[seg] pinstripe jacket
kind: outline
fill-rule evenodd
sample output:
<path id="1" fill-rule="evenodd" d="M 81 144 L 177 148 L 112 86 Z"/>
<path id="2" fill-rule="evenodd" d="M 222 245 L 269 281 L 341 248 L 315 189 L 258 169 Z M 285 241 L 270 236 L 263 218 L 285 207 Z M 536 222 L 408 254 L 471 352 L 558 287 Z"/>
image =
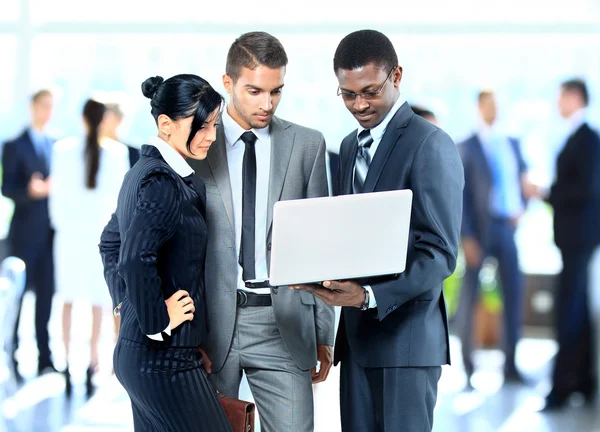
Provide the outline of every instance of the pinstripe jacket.
<path id="1" fill-rule="evenodd" d="M 202 182 L 193 175 L 181 178 L 164 160 L 157 148 L 146 145 L 142 147 L 140 159 L 126 175 L 120 192 L 116 211 L 101 236 L 100 251 L 105 269 L 105 277 L 115 306 L 121 304 L 121 327 L 119 337 L 148 344 L 158 343 L 173 346 L 199 346 L 205 338 L 207 331 L 204 291 L 204 268 L 207 240 L 207 228 L 205 220 L 205 188 Z M 172 335 L 163 342 L 154 342 L 146 336 L 159 333 L 169 326 L 169 320 L 165 300 L 179 289 L 186 289 L 194 301 L 196 310 L 194 319 L 184 323 L 172 331 Z"/>

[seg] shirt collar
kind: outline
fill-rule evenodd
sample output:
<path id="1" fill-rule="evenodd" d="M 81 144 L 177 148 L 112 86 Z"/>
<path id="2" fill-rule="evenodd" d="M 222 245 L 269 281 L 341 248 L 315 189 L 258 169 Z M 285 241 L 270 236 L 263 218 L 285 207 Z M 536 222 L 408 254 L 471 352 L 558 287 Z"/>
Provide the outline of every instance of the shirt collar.
<path id="1" fill-rule="evenodd" d="M 586 119 L 586 108 L 581 108 L 573 113 L 567 120 L 568 126 L 568 130 L 569 136 L 573 134 L 585 123 Z"/>
<path id="2" fill-rule="evenodd" d="M 479 140 L 485 145 L 491 140 L 492 136 L 496 133 L 496 129 L 493 124 L 491 125 L 488 124 L 480 118 L 479 121 L 479 125 L 477 133 Z"/>
<path id="3" fill-rule="evenodd" d="M 396 113 L 401 106 L 406 102 L 402 95 L 399 95 L 397 100 L 384 119 L 376 126 L 370 129 L 371 135 L 374 141 L 379 141 L 384 135 L 386 130 L 389 123 Z M 357 137 L 365 128 L 359 125 L 357 132 Z"/>
<path id="4" fill-rule="evenodd" d="M 40 132 L 32 127 L 30 128 L 29 129 L 29 135 L 31 139 L 37 147 L 41 143 L 45 142 L 46 138 L 43 132 Z"/>
<path id="5" fill-rule="evenodd" d="M 179 176 L 184 177 L 194 174 L 194 170 L 189 166 L 185 160 L 176 150 L 163 140 L 160 138 L 155 136 L 150 139 L 149 144 L 153 146 L 158 150 L 165 161 Z"/>
<path id="6" fill-rule="evenodd" d="M 242 134 L 247 131 L 232 118 L 229 114 L 227 109 L 227 107 L 222 115 L 222 120 L 226 141 L 230 147 L 234 147 L 239 140 Z M 261 129 L 252 128 L 251 130 L 257 137 L 258 141 L 266 144 L 270 143 L 269 126 Z"/>

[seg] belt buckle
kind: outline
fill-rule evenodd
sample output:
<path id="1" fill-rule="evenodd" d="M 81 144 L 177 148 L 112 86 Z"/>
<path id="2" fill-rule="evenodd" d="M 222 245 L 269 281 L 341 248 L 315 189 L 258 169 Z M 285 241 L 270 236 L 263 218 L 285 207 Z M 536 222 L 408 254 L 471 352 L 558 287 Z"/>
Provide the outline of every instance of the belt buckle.
<path id="1" fill-rule="evenodd" d="M 242 290 L 238 290 L 237 293 L 237 302 L 238 306 L 243 307 L 247 305 L 248 301 L 248 296 L 246 292 Z"/>

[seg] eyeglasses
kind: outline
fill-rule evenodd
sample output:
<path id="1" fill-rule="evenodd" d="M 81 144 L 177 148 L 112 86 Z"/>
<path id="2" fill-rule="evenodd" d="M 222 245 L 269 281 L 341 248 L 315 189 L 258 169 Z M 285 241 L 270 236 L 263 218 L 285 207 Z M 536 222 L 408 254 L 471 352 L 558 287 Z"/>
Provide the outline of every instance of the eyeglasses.
<path id="1" fill-rule="evenodd" d="M 358 95 L 365 100 L 373 100 L 379 98 L 392 73 L 397 67 L 393 67 L 388 74 L 385 80 L 376 90 L 366 91 L 359 93 L 344 91 L 342 91 L 338 86 L 337 95 L 342 97 L 345 101 L 354 101 Z"/>

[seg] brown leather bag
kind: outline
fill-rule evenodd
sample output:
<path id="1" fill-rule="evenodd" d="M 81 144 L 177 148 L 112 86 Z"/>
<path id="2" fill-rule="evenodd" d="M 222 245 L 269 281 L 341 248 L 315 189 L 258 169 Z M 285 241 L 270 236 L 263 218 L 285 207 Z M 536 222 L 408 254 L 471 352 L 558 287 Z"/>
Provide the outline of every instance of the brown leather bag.
<path id="1" fill-rule="evenodd" d="M 255 414 L 255 406 L 253 403 L 244 401 L 237 399 L 229 398 L 221 393 L 217 392 L 217 397 L 231 425 L 234 432 L 254 432 Z"/>

